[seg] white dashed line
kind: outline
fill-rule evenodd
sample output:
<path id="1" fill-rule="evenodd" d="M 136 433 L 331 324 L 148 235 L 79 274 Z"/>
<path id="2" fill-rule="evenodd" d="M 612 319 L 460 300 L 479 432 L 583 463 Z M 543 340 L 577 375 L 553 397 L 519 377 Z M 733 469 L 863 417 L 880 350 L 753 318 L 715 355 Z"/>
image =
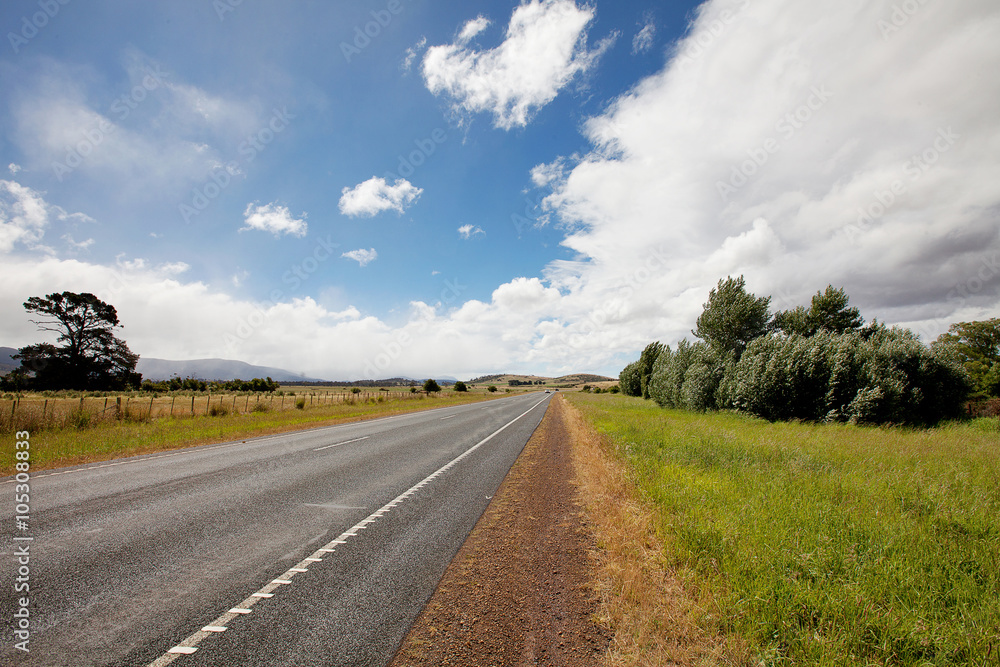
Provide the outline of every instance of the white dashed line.
<path id="1" fill-rule="evenodd" d="M 314 449 L 313 451 L 320 451 L 331 448 L 367 439 L 371 436 L 365 436 L 346 441 L 329 445 Z"/>
<path id="2" fill-rule="evenodd" d="M 304 566 L 317 559 L 316 554 L 333 552 L 335 545 L 346 544 L 347 540 L 388 512 L 424 486 L 456 465 L 480 447 L 523 417 L 545 400 L 541 399 L 527 410 L 498 429 L 373 513 L 361 522 L 317 550 L 312 557 L 307 558 L 284 573 L 281 578 L 277 578 L 242 602 L 240 607 L 234 607 L 214 621 L 167 651 L 164 655 L 146 667 L 165 667 L 180 655 L 194 653 L 201 641 L 217 631 L 208 628 L 226 628 L 228 623 L 240 615 L 250 614 L 252 605 L 261 600 L 273 597 L 272 591 L 282 585 L 292 585 L 291 578 L 294 574 L 308 572 Z"/>

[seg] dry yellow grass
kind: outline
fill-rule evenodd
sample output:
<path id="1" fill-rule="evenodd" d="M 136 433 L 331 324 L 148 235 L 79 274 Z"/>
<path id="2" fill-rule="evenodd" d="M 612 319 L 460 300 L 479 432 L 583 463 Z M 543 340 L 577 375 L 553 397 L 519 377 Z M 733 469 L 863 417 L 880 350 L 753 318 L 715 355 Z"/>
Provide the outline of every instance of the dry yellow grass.
<path id="1" fill-rule="evenodd" d="M 654 509 L 640 498 L 626 468 L 614 455 L 608 442 L 568 402 L 563 401 L 567 425 L 573 435 L 576 478 L 598 546 L 595 586 L 601 597 L 600 622 L 615 633 L 604 662 L 609 667 L 651 667 L 737 665 L 750 665 L 749 652 L 741 643 L 703 629 L 714 624 L 705 622 L 706 610 L 699 605 L 697 596 L 684 588 L 663 560 L 664 546 L 654 527 Z"/>

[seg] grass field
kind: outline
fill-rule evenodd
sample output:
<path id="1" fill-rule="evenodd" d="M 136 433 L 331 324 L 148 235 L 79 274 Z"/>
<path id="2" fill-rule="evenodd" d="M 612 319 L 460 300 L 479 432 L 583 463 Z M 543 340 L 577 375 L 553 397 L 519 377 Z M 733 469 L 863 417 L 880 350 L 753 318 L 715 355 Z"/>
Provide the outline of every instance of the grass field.
<path id="1" fill-rule="evenodd" d="M 12 401 L 0 402 L 0 437 L 7 437 L 10 446 L 0 446 L 0 475 L 14 474 L 14 430 L 27 430 L 31 435 L 31 470 L 38 470 L 106 460 L 144 453 L 248 437 L 503 397 L 507 393 L 488 394 L 484 391 L 457 393 L 449 390 L 436 395 L 413 394 L 407 389 L 381 392 L 374 388 L 353 395 L 350 391 L 325 394 L 298 389 L 295 395 L 282 396 L 233 394 L 160 396 L 123 396 L 119 413 L 118 396 L 78 398 L 29 396 L 17 403 Z"/>
<path id="2" fill-rule="evenodd" d="M 881 429 L 849 426 L 766 422 L 731 414 L 698 414 L 663 410 L 646 400 L 610 395 L 566 394 L 566 398 L 600 432 L 612 453 L 624 461 L 638 492 L 652 510 L 654 526 L 663 549 L 663 566 L 691 595 L 692 615 L 705 637 L 732 637 L 730 645 L 743 647 L 740 663 L 773 665 L 1000 665 L 1000 436 L 996 419 L 927 430 Z"/>

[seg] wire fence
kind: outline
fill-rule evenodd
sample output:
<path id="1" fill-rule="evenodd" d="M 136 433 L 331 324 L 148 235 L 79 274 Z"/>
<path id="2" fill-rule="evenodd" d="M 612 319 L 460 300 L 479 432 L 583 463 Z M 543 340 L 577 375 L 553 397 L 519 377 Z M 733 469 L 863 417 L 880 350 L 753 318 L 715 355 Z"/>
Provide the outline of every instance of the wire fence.
<path id="1" fill-rule="evenodd" d="M 127 394 L 107 396 L 49 397 L 38 395 L 8 395 L 7 401 L 0 401 L 0 432 L 31 431 L 65 428 L 84 428 L 101 423 L 118 422 L 142 423 L 162 418 L 177 418 L 203 416 L 220 416 L 313 408 L 323 406 L 394 400 L 411 400 L 424 397 L 422 392 L 373 390 L 355 393 L 348 391 L 327 391 L 260 393 L 223 393 Z"/>

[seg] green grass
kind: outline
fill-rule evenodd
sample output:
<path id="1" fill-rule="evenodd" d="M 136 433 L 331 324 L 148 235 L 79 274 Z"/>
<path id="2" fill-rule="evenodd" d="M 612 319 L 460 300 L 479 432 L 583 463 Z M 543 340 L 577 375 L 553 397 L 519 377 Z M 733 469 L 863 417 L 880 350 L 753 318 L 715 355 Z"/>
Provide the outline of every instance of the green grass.
<path id="1" fill-rule="evenodd" d="M 69 427 L 31 431 L 31 471 L 117 458 L 150 452 L 224 441 L 421 410 L 498 398 L 502 395 L 446 392 L 434 397 L 418 397 L 405 400 L 384 399 L 380 396 L 365 400 L 310 407 L 306 404 L 301 409 L 273 410 L 243 414 L 229 412 L 225 414 L 159 418 L 136 420 L 87 422 L 80 428 Z M 7 432 L 8 446 L 0 446 L 0 475 L 14 475 L 14 432 Z"/>
<path id="2" fill-rule="evenodd" d="M 565 397 L 606 436 L 633 472 L 636 485 L 655 508 L 666 561 L 701 601 L 705 628 L 743 638 L 762 665 L 994 665 L 1000 663 L 1000 437 L 996 419 L 925 430 L 883 429 L 850 426 L 767 422 L 732 414 L 699 414 L 662 410 L 649 401 L 621 396 L 569 394 Z"/>

